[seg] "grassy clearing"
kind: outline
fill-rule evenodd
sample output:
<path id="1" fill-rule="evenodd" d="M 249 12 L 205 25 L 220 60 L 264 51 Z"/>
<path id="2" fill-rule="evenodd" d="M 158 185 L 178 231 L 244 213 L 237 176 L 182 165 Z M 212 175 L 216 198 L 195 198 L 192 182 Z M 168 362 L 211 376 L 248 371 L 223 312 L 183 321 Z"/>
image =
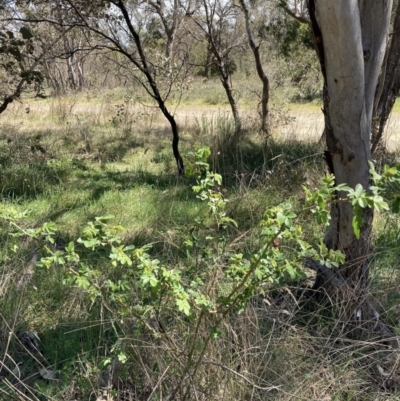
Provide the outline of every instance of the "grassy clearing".
<path id="1" fill-rule="evenodd" d="M 0 361 L 0 399 L 53 400 L 314 400 L 400 400 L 398 353 L 374 342 L 361 342 L 344 337 L 331 309 L 303 302 L 301 294 L 313 280 L 312 273 L 300 282 L 287 279 L 283 289 L 265 284 L 239 314 L 233 311 L 217 322 L 212 314 L 203 317 L 200 307 L 195 320 L 177 311 L 169 296 L 159 296 L 159 307 L 150 309 L 152 292 L 129 291 L 124 299 L 91 297 L 90 290 L 67 280 L 78 262 L 61 264 L 48 268 L 36 266 L 37 258 L 47 255 L 44 242 L 39 250 L 38 244 L 27 236 L 13 238 L 8 235 L 12 227 L 4 223 L 0 228 Z M 229 291 L 228 284 L 222 280 L 228 254 L 254 252 L 260 244 L 258 226 L 266 210 L 288 200 L 299 213 L 304 202 L 302 184 L 316 189 L 325 171 L 320 144 L 295 136 L 307 119 L 303 114 L 317 110 L 316 104 L 293 108 L 299 119 L 294 126 L 288 113 L 275 115 L 276 138 L 267 143 L 257 131 L 255 114 L 248 113 L 244 126 L 245 135 L 237 148 L 228 147 L 233 127 L 215 82 L 195 85 L 195 90 L 182 99 L 190 113 L 182 118 L 182 154 L 193 151 L 195 144 L 212 146 L 211 167 L 223 175 L 222 187 L 217 189 L 227 200 L 226 213 L 239 224 L 223 233 L 213 224 L 206 204 L 198 199 L 191 189 L 194 179 L 176 179 L 168 128 L 155 110 L 135 103 L 123 91 L 112 94 L 94 94 L 17 104 L 1 119 L 0 136 L 1 193 L 3 206 L 12 206 L 16 212 L 29 211 L 26 218 L 15 221 L 25 228 L 37 228 L 46 222 L 54 222 L 58 228 L 52 253 L 65 249 L 69 243 L 84 235 L 84 227 L 98 216 L 113 215 L 108 224 L 126 227 L 120 234 L 124 245 L 140 247 L 150 243 L 149 258 L 160 260 L 160 265 L 183 272 L 194 282 L 200 277 L 210 284 L 209 293 Z M 374 233 L 375 256 L 372 265 L 372 290 L 381 303 L 379 310 L 397 331 L 400 323 L 398 253 L 400 237 L 398 216 L 377 216 Z M 126 265 L 111 266 L 107 247 L 91 249 L 76 242 L 76 253 L 98 276 L 90 278 L 101 286 L 108 280 L 118 281 L 136 273 Z M 319 244 L 324 232 L 305 212 L 297 218 L 309 243 Z M 41 340 L 42 356 L 22 343 L 16 335 L 19 329 L 37 332 Z M 205 249 L 199 244 L 192 253 L 185 244 L 195 233 L 203 241 L 214 238 Z M 242 93 L 244 103 L 251 105 L 252 88 L 248 86 Z M 149 311 L 141 322 L 135 317 L 139 306 Z M 226 253 L 220 253 L 219 236 L 226 235 Z M 172 398 L 168 398 L 180 380 L 184 384 Z M 207 223 L 197 230 L 196 217 Z M 18 252 L 12 252 L 13 241 L 17 241 Z"/>

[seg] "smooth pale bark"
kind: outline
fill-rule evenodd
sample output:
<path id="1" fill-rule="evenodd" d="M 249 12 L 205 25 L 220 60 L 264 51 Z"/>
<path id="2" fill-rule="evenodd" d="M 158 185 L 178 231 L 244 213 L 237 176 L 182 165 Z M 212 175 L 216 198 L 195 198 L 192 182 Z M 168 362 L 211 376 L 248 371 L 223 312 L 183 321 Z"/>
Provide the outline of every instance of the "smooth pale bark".
<path id="1" fill-rule="evenodd" d="M 365 65 L 365 80 L 367 116 L 369 122 L 371 122 L 373 110 L 375 94 L 379 76 L 384 58 L 387 45 L 390 23 L 390 18 L 393 4 L 392 0 L 365 0 L 360 2 L 360 14 L 363 50 Z"/>
<path id="2" fill-rule="evenodd" d="M 399 0 L 396 10 L 393 26 L 393 32 L 391 36 L 390 45 L 387 49 L 385 58 L 384 67 L 379 80 L 379 84 L 375 96 L 375 101 L 373 119 L 372 136 L 372 154 L 380 147 L 385 127 L 388 119 L 391 113 L 396 99 L 400 92 L 400 70 L 399 66 L 400 60 L 400 2 Z"/>
<path id="3" fill-rule="evenodd" d="M 392 0 L 308 0 L 309 13 L 315 40 L 315 44 L 324 78 L 324 100 L 325 132 L 327 148 L 325 155 L 329 169 L 335 176 L 336 184 L 346 184 L 353 188 L 360 183 L 365 190 L 370 188 L 369 168 L 368 162 L 371 158 L 370 142 L 374 101 L 378 79 L 384 56 L 389 29 Z M 317 276 L 314 289 L 322 288 L 337 300 L 339 318 L 343 323 L 343 330 L 349 335 L 361 335 L 366 328 L 369 333 L 375 332 L 387 340 L 389 344 L 396 348 L 400 346 L 398 339 L 386 325 L 382 322 L 369 299 L 368 286 L 369 260 L 373 211 L 370 207 L 363 209 L 362 216 L 363 223 L 360 237 L 356 238 L 352 225 L 353 215 L 351 206 L 346 193 L 338 193 L 336 201 L 332 204 L 330 225 L 325 237 L 325 243 L 329 249 L 340 250 L 344 253 L 346 259 L 344 264 L 333 270 L 321 268 L 319 263 L 307 262 L 308 266 L 316 270 Z"/>
<path id="4" fill-rule="evenodd" d="M 331 169 L 336 179 L 336 184 L 345 183 L 353 188 L 360 183 L 365 190 L 370 187 L 368 162 L 371 158 L 370 137 L 374 96 L 386 46 L 392 5 L 392 0 L 337 0 L 333 1 L 319 0 L 309 0 L 310 15 L 325 81 L 324 109 L 326 124 L 326 137 Z M 332 220 L 325 241 L 329 248 L 342 250 L 346 257 L 346 263 L 338 269 L 338 273 L 351 281 L 353 287 L 363 288 L 367 287 L 368 271 L 368 258 L 372 220 L 372 211 L 364 208 L 363 225 L 360 239 L 356 239 L 352 225 L 353 214 L 349 202 L 341 201 L 332 206 Z M 346 194 L 338 194 L 341 199 Z"/>

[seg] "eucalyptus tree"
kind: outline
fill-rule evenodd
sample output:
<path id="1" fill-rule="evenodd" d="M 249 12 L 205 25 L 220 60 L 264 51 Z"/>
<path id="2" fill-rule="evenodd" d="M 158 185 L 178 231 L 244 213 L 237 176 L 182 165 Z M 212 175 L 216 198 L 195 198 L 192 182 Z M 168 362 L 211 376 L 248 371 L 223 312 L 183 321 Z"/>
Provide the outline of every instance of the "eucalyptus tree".
<path id="1" fill-rule="evenodd" d="M 324 109 L 327 152 L 325 152 L 329 167 L 335 178 L 336 184 L 345 184 L 354 190 L 362 188 L 368 192 L 371 187 L 369 164 L 371 157 L 371 129 L 375 94 L 387 43 L 392 7 L 392 0 L 337 0 L 333 1 L 319 0 L 308 0 L 308 7 L 317 50 L 324 79 Z M 348 315 L 352 321 L 378 321 L 376 313 L 367 301 L 367 292 L 369 280 L 369 258 L 371 254 L 371 233 L 374 209 L 366 207 L 361 209 L 358 216 L 362 223 L 358 236 L 353 229 L 354 215 L 351 204 L 342 191 L 337 192 L 337 201 L 332 204 L 330 225 L 325 237 L 325 244 L 330 249 L 339 250 L 345 255 L 345 262 L 332 272 L 328 272 L 322 268 L 317 268 L 319 274 L 317 284 L 327 286 L 339 283 L 339 295 L 348 299 L 346 306 Z M 374 328 L 379 327 L 385 331 L 382 325 L 375 324 Z"/>
<path id="2" fill-rule="evenodd" d="M 268 102 L 269 104 L 270 90 L 270 84 L 269 79 L 267 75 L 264 70 L 261 57 L 260 50 L 261 41 L 257 44 L 253 34 L 253 30 L 251 24 L 251 17 L 250 10 L 245 0 L 239 0 L 240 5 L 244 15 L 245 21 L 246 31 L 249 45 L 254 55 L 255 63 L 257 74 L 262 83 L 261 100 L 261 127 L 262 131 L 268 135 L 270 134 L 269 111 Z"/>
<path id="3" fill-rule="evenodd" d="M 399 1 L 395 9 L 392 31 L 389 44 L 387 47 L 383 66 L 376 92 L 375 97 L 372 131 L 372 154 L 382 143 L 382 139 L 387 122 L 393 108 L 395 102 L 400 92 L 400 5 Z"/>
<path id="4" fill-rule="evenodd" d="M 162 36 L 165 42 L 165 57 L 169 60 L 173 59 L 175 55 L 177 34 L 184 20 L 187 15 L 193 13 L 197 6 L 196 0 L 190 0 L 183 2 L 176 0 L 144 0 L 138 3 L 138 7 L 141 7 L 144 13 L 152 15 L 157 17 L 161 24 L 162 30 Z"/>
<path id="5" fill-rule="evenodd" d="M 14 15 L 13 19 L 34 24 L 51 24 L 63 29 L 79 29 L 86 34 L 85 47 L 88 51 L 93 48 L 120 53 L 130 63 L 129 72 L 133 80 L 141 86 L 156 104 L 170 125 L 172 133 L 172 147 L 179 175 L 184 174 L 184 163 L 179 151 L 179 129 L 174 115 L 167 106 L 167 100 L 173 89 L 185 78 L 186 66 L 184 58 L 171 62 L 151 47 L 146 47 L 147 31 L 147 24 L 151 19 L 151 15 L 143 10 L 143 2 L 132 0 L 96 0 L 88 2 L 83 0 L 58 0 L 57 7 L 52 7 L 48 2 L 41 0 L 33 0 L 26 3 L 19 14 Z M 184 13 L 179 11 L 179 18 L 184 18 Z M 182 3 L 174 3 L 180 7 Z M 18 6 L 24 6 L 21 1 Z"/>
<path id="6" fill-rule="evenodd" d="M 306 1 L 284 0 L 272 1 L 273 6 L 269 18 L 269 22 L 261 32 L 268 40 L 271 54 L 278 53 L 278 62 L 284 62 L 270 75 L 275 77 L 272 81 L 278 83 L 288 79 L 292 88 L 297 90 L 292 95 L 293 100 L 308 101 L 316 98 L 321 99 L 321 77 L 319 63 L 314 50 L 312 34 L 308 16 L 308 11 L 306 5 Z"/>
<path id="7" fill-rule="evenodd" d="M 85 61 L 89 54 L 85 49 L 84 42 L 86 41 L 84 36 L 79 28 L 69 29 L 63 26 L 57 27 L 48 24 L 42 27 L 42 31 L 46 30 L 45 38 L 54 35 L 60 35 L 62 39 L 58 45 L 49 50 L 44 67 L 44 73 L 48 83 L 48 86 L 52 88 L 54 92 L 58 94 L 70 91 L 78 91 L 86 88 L 85 69 L 84 67 Z"/>
<path id="8" fill-rule="evenodd" d="M 285 12 L 297 21 L 302 23 L 308 24 L 310 21 L 308 17 L 307 3 L 306 0 L 278 0 L 278 6 L 285 10 Z"/>
<path id="9" fill-rule="evenodd" d="M 382 65 L 378 83 L 376 90 L 373 110 L 371 143 L 372 149 L 372 155 L 382 145 L 382 140 L 385 129 L 396 99 L 400 93 L 400 71 L 399 67 L 400 59 L 400 2 L 397 3 L 393 13 L 391 32 L 389 36 L 389 42 Z M 308 11 L 305 0 L 278 0 L 278 6 L 284 10 L 287 14 L 300 23 L 310 24 L 310 20 L 308 16 Z"/>
<path id="10" fill-rule="evenodd" d="M 14 21 L 10 18 L 6 18 L 6 20 L 1 22 L 0 27 L 0 114 L 3 113 L 12 102 L 19 99 L 23 93 L 28 91 L 34 92 L 36 96 L 43 96 L 42 91 L 42 85 L 44 77 L 43 70 L 43 66 L 47 58 L 49 49 L 57 43 L 61 38 L 60 36 L 54 37 L 49 41 L 45 43 L 41 40 L 40 35 L 34 30 L 20 23 Z M 3 15 L 9 17 L 11 16 L 4 5 L 2 6 Z"/>
<path id="11" fill-rule="evenodd" d="M 235 98 L 232 84 L 231 77 L 236 67 L 233 58 L 233 54 L 235 50 L 243 48 L 245 43 L 245 33 L 241 26 L 239 15 L 240 11 L 231 1 L 215 0 L 201 0 L 200 6 L 196 11 L 190 15 L 202 34 L 197 36 L 196 40 L 204 42 L 213 55 L 219 78 L 226 93 L 235 123 L 236 134 L 240 131 L 241 123 L 239 112 Z"/>

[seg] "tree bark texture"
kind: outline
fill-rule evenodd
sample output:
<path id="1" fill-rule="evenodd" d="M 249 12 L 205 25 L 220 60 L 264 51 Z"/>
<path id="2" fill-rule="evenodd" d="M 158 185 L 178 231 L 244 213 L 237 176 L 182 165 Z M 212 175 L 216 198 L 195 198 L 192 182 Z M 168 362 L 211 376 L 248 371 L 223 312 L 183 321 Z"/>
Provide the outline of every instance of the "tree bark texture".
<path id="1" fill-rule="evenodd" d="M 205 67 L 204 72 L 204 76 L 208 79 L 210 79 L 210 68 L 212 64 L 213 59 L 213 55 L 212 48 L 210 43 L 211 39 L 209 37 L 207 40 L 207 51 Z"/>
<path id="2" fill-rule="evenodd" d="M 229 77 L 228 69 L 225 62 L 224 56 L 221 54 L 212 38 L 212 34 L 210 33 L 209 36 L 212 50 L 217 63 L 219 75 L 220 80 L 227 96 L 235 123 L 235 132 L 237 136 L 240 132 L 241 126 L 241 122 L 237 105 L 233 95 L 232 86 Z M 208 30 L 211 32 L 211 28 Z"/>
<path id="3" fill-rule="evenodd" d="M 400 70 L 399 66 L 400 58 L 400 2 L 398 2 L 396 9 L 391 38 L 390 43 L 386 50 L 384 67 L 380 77 L 379 84 L 376 92 L 374 110 L 372 132 L 372 155 L 381 143 L 385 127 L 394 105 L 396 98 L 400 92 Z"/>
<path id="4" fill-rule="evenodd" d="M 354 189 L 359 183 L 367 190 L 370 185 L 368 160 L 371 160 L 370 137 L 374 98 L 379 74 L 384 56 L 389 28 L 392 0 L 337 0 L 333 1 L 319 0 L 309 0 L 310 17 L 325 83 L 324 92 L 324 106 L 327 153 L 332 171 L 338 184 L 345 183 Z M 328 248 L 341 250 L 346 255 L 346 262 L 338 268 L 337 273 L 348 280 L 353 288 L 366 289 L 368 280 L 368 255 L 370 251 L 370 238 L 373 214 L 371 209 L 363 209 L 363 222 L 360 239 L 356 238 L 352 226 L 353 212 L 350 204 L 345 198 L 345 193 L 337 193 L 337 201 L 332 206 L 331 215 L 332 219 L 325 240 Z"/>
<path id="5" fill-rule="evenodd" d="M 243 11 L 245 18 L 246 29 L 249 43 L 251 49 L 254 55 L 257 73 L 262 83 L 262 87 L 261 106 L 262 110 L 261 115 L 261 128 L 264 133 L 268 136 L 270 134 L 269 113 L 268 102 L 269 104 L 269 88 L 270 88 L 268 76 L 265 73 L 262 66 L 259 48 L 255 43 L 251 28 L 249 12 L 247 8 L 244 0 L 240 0 L 241 7 Z"/>
<path id="6" fill-rule="evenodd" d="M 216 57 L 218 61 L 218 67 L 220 80 L 225 90 L 231 109 L 232 113 L 235 123 L 235 132 L 237 136 L 241 129 L 241 122 L 237 105 L 233 95 L 233 92 L 226 66 L 225 67 L 225 62 L 222 57 L 218 54 Z"/>

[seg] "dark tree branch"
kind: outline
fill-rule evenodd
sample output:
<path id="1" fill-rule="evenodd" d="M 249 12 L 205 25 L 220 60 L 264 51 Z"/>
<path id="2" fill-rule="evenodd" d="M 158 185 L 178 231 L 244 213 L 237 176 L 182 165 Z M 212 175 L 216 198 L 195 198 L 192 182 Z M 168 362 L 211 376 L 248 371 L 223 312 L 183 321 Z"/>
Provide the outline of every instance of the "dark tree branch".
<path id="1" fill-rule="evenodd" d="M 1 114 L 7 109 L 8 105 L 12 103 L 12 102 L 20 97 L 23 85 L 25 84 L 26 79 L 24 78 L 22 78 L 19 83 L 13 94 L 5 97 L 2 104 L 0 106 L 0 114 Z"/>
<path id="2" fill-rule="evenodd" d="M 13 101 L 20 98 L 23 88 L 23 87 L 29 78 L 31 73 L 43 59 L 47 53 L 45 49 L 36 59 L 32 66 L 28 70 L 24 77 L 20 81 L 12 94 L 5 97 L 3 101 L 0 106 L 0 114 L 2 114 Z M 51 47 L 57 43 L 62 37 L 62 35 L 52 42 Z"/>
<path id="3" fill-rule="evenodd" d="M 250 20 L 249 11 L 245 4 L 245 0 L 239 0 L 243 12 L 245 17 L 245 21 L 249 44 L 254 56 L 255 60 L 256 67 L 257 73 L 263 85 L 261 102 L 262 108 L 262 118 L 261 127 L 264 132 L 268 135 L 270 133 L 269 126 L 268 116 L 269 112 L 268 110 L 269 94 L 269 80 L 263 69 L 260 55 L 259 46 L 255 43 L 250 24 Z"/>
<path id="4" fill-rule="evenodd" d="M 299 15 L 292 11 L 285 0 L 284 0 L 280 2 L 279 6 L 291 17 L 297 21 L 303 24 L 310 24 L 311 21 L 307 18 L 303 16 Z"/>
<path id="5" fill-rule="evenodd" d="M 399 66 L 400 60 L 400 1 L 397 6 L 390 43 L 386 50 L 384 65 L 377 87 L 375 97 L 375 101 L 373 113 L 372 146 L 371 152 L 374 153 L 381 142 L 387 122 L 392 111 L 396 99 L 400 92 L 400 70 Z"/>

